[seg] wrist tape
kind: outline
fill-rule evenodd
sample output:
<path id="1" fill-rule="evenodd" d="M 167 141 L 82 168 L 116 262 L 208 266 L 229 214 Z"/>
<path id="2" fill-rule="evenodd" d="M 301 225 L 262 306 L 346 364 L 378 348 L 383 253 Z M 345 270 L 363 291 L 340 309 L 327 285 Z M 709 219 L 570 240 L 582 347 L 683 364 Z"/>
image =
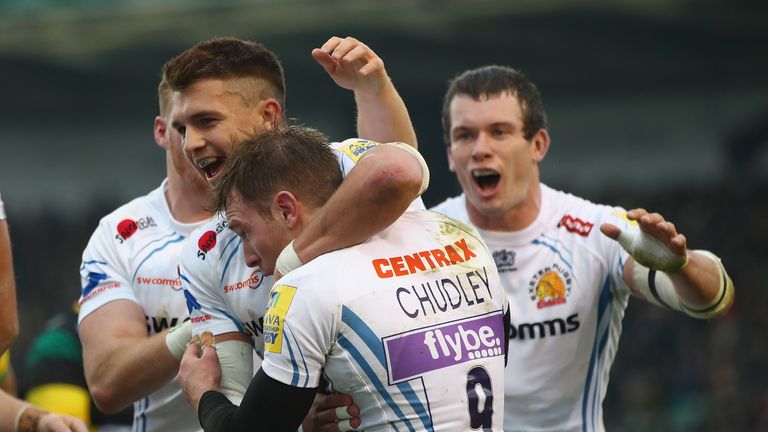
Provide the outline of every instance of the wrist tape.
<path id="1" fill-rule="evenodd" d="M 632 273 L 634 287 L 638 294 L 657 305 L 664 306 L 683 312 L 695 318 L 706 319 L 720 315 L 731 306 L 734 295 L 734 286 L 719 258 L 710 252 L 701 249 L 695 252 L 715 262 L 718 267 L 720 275 L 719 292 L 710 304 L 693 306 L 685 304 L 679 296 L 674 282 L 666 272 L 653 270 L 635 261 Z"/>
<path id="2" fill-rule="evenodd" d="M 187 345 L 192 337 L 192 330 L 191 321 L 189 320 L 170 329 L 165 338 L 165 341 L 168 348 L 173 357 L 179 360 L 183 357 Z"/>
<path id="3" fill-rule="evenodd" d="M 275 268 L 280 274 L 285 275 L 303 265 L 303 263 L 297 255 L 293 245 L 294 241 L 292 240 L 280 253 L 276 261 Z"/>
<path id="4" fill-rule="evenodd" d="M 48 412 L 40 409 L 29 404 L 25 404 L 18 412 L 14 421 L 14 432 L 36 432 L 41 418 L 49 413 Z"/>
<path id="5" fill-rule="evenodd" d="M 679 272 L 687 265 L 688 257 L 675 254 L 661 241 L 639 229 L 625 230 L 621 231 L 617 240 L 622 247 L 632 256 L 635 261 L 652 270 L 659 270 L 667 272 Z"/>

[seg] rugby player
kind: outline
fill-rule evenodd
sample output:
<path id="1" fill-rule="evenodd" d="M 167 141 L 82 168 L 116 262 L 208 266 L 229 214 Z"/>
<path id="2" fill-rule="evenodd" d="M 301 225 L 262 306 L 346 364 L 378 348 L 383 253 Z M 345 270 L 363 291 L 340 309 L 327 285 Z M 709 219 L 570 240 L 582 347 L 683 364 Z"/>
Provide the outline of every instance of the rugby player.
<path id="1" fill-rule="evenodd" d="M 184 136 L 185 154 L 204 178 L 213 186 L 226 171 L 225 161 L 235 145 L 250 133 L 281 127 L 284 122 L 285 87 L 282 69 L 276 56 L 260 45 L 229 38 L 221 38 L 201 43 L 166 63 L 164 73 L 175 92 L 175 104 L 180 107 L 173 117 L 173 127 Z M 236 235 L 227 228 L 226 217 L 218 215 L 195 233 L 182 254 L 180 273 L 196 336 L 206 330 L 214 333 L 225 370 L 225 392 L 234 402 L 238 402 L 252 376 L 247 360 L 254 344 L 257 351 L 263 351 L 263 319 L 268 293 L 273 281 L 258 268 L 250 268 Z M 321 253 L 362 241 L 392 223 L 418 195 L 425 183 L 420 166 L 413 166 L 414 152 L 409 146 L 378 148 L 367 141 L 350 140 L 338 149 L 339 161 L 350 175 L 314 223 L 309 225 L 295 243 L 294 261 L 308 260 Z M 382 60 L 365 44 L 353 38 L 332 37 L 320 48 L 313 50 L 312 55 L 338 85 L 353 91 L 358 109 L 358 134 L 365 138 L 403 141 L 415 146 L 416 138 L 405 106 L 386 72 Z M 319 400 L 318 409 L 332 408 L 350 403 L 348 396 Z M 335 410 L 330 410 L 328 421 L 339 420 Z M 413 205 L 424 207 L 420 200 Z"/>
<path id="2" fill-rule="evenodd" d="M 187 397 L 197 409 L 205 431 L 240 431 L 257 424 L 265 430 L 294 430 L 301 422 L 323 377 L 332 389 L 350 395 L 360 409 L 361 430 L 476 430 L 501 431 L 505 345 L 509 328 L 506 301 L 491 255 L 475 230 L 467 225 L 424 209 L 408 211 L 388 228 L 359 245 L 324 254 L 285 275 L 272 289 L 264 322 L 265 357 L 238 408 L 218 391 L 220 377 L 217 350 L 205 346 L 200 359 L 197 344 L 190 344 L 181 365 L 179 377 Z M 323 206 L 343 179 L 335 153 L 328 148 L 323 135 L 309 128 L 292 127 L 267 132 L 238 147 L 229 162 L 230 166 L 217 187 L 217 209 L 226 210 L 230 229 L 240 237 L 248 264 L 259 267 L 267 275 L 274 273 L 281 252 L 321 214 Z"/>
<path id="3" fill-rule="evenodd" d="M 733 301 L 733 286 L 719 258 L 707 251 L 688 249 L 685 237 L 658 213 L 596 204 L 540 183 L 539 166 L 549 149 L 550 141 L 541 97 L 535 85 L 518 71 L 507 67 L 488 66 L 466 71 L 451 81 L 443 102 L 443 123 L 450 169 L 455 173 L 464 192 L 432 209 L 476 226 L 494 255 L 510 304 L 512 323 L 507 371 L 504 431 L 604 431 L 602 406 L 611 366 L 617 350 L 624 312 L 631 294 L 663 307 L 681 311 L 691 316 L 705 319 L 725 314 Z"/>

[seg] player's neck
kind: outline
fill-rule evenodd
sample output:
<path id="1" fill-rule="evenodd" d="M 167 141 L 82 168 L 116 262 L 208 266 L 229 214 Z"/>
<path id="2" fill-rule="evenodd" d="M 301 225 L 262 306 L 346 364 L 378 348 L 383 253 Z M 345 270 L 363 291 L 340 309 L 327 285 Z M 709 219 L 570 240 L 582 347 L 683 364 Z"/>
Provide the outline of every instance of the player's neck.
<path id="1" fill-rule="evenodd" d="M 541 210 L 541 191 L 539 183 L 534 185 L 520 204 L 504 212 L 497 214 L 491 214 L 483 213 L 477 209 L 467 200 L 465 203 L 470 220 L 474 226 L 482 230 L 506 232 L 513 232 L 520 231 L 531 225 L 538 217 Z"/>
<path id="2" fill-rule="evenodd" d="M 174 219 L 182 223 L 193 223 L 205 220 L 211 217 L 212 213 L 208 209 L 211 203 L 211 194 L 209 189 L 203 189 L 198 185 L 188 181 L 169 169 L 167 187 L 165 191 L 165 197 L 171 213 Z"/>

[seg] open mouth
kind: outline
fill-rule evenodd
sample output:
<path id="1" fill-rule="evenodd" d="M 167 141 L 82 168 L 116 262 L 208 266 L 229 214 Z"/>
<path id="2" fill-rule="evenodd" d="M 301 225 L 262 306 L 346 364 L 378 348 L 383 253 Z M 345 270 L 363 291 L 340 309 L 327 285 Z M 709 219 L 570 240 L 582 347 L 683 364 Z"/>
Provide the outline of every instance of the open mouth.
<path id="1" fill-rule="evenodd" d="M 489 195 L 495 192 L 499 184 L 501 176 L 498 172 L 490 169 L 476 169 L 471 172 L 476 185 L 481 193 L 485 195 Z"/>
<path id="2" fill-rule="evenodd" d="M 220 171 L 224 163 L 225 159 L 222 158 L 212 157 L 209 158 L 202 159 L 197 162 L 198 166 L 204 173 L 207 179 L 211 180 L 210 179 L 216 176 Z"/>

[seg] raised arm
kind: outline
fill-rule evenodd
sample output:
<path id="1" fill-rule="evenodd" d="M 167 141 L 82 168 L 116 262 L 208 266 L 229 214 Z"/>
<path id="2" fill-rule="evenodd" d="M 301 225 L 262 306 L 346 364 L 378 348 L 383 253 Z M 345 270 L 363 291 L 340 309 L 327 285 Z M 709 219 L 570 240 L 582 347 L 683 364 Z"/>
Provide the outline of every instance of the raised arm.
<path id="1" fill-rule="evenodd" d="M 688 250 L 686 237 L 677 232 L 675 225 L 664 219 L 659 213 L 649 213 L 643 209 L 634 209 L 627 212 L 627 218 L 638 223 L 640 230 L 635 232 L 623 231 L 611 224 L 605 224 L 600 228 L 604 234 L 618 241 L 631 257 L 625 265 L 623 277 L 632 292 L 656 304 L 682 311 L 695 318 L 710 318 L 725 314 L 732 304 L 734 291 L 733 284 L 719 258 L 710 252 Z"/>
<path id="2" fill-rule="evenodd" d="M 339 188 L 311 222 L 287 249 L 289 256 L 292 245 L 300 262 L 307 262 L 323 253 L 361 243 L 390 225 L 407 209 L 410 203 L 420 195 L 428 182 L 428 171 L 422 158 L 413 150 L 409 151 L 394 145 L 378 145 L 367 152 L 359 160 Z M 278 270 L 283 273 L 283 255 L 278 263 Z M 294 268 L 298 265 L 290 265 L 289 268 Z"/>
<path id="3" fill-rule="evenodd" d="M 341 38 L 333 36 L 323 46 L 312 51 L 312 55 L 338 85 L 354 92 L 358 112 L 357 127 L 359 137 L 379 142 L 402 142 L 417 147 L 416 135 L 405 105 L 387 73 L 381 58 L 365 44 L 352 37 Z"/>
<path id="4" fill-rule="evenodd" d="M 6 351 L 15 340 L 19 332 L 19 327 L 17 314 L 16 293 L 11 249 L 9 233 L 2 199 L 0 196 L 0 355 Z"/>

